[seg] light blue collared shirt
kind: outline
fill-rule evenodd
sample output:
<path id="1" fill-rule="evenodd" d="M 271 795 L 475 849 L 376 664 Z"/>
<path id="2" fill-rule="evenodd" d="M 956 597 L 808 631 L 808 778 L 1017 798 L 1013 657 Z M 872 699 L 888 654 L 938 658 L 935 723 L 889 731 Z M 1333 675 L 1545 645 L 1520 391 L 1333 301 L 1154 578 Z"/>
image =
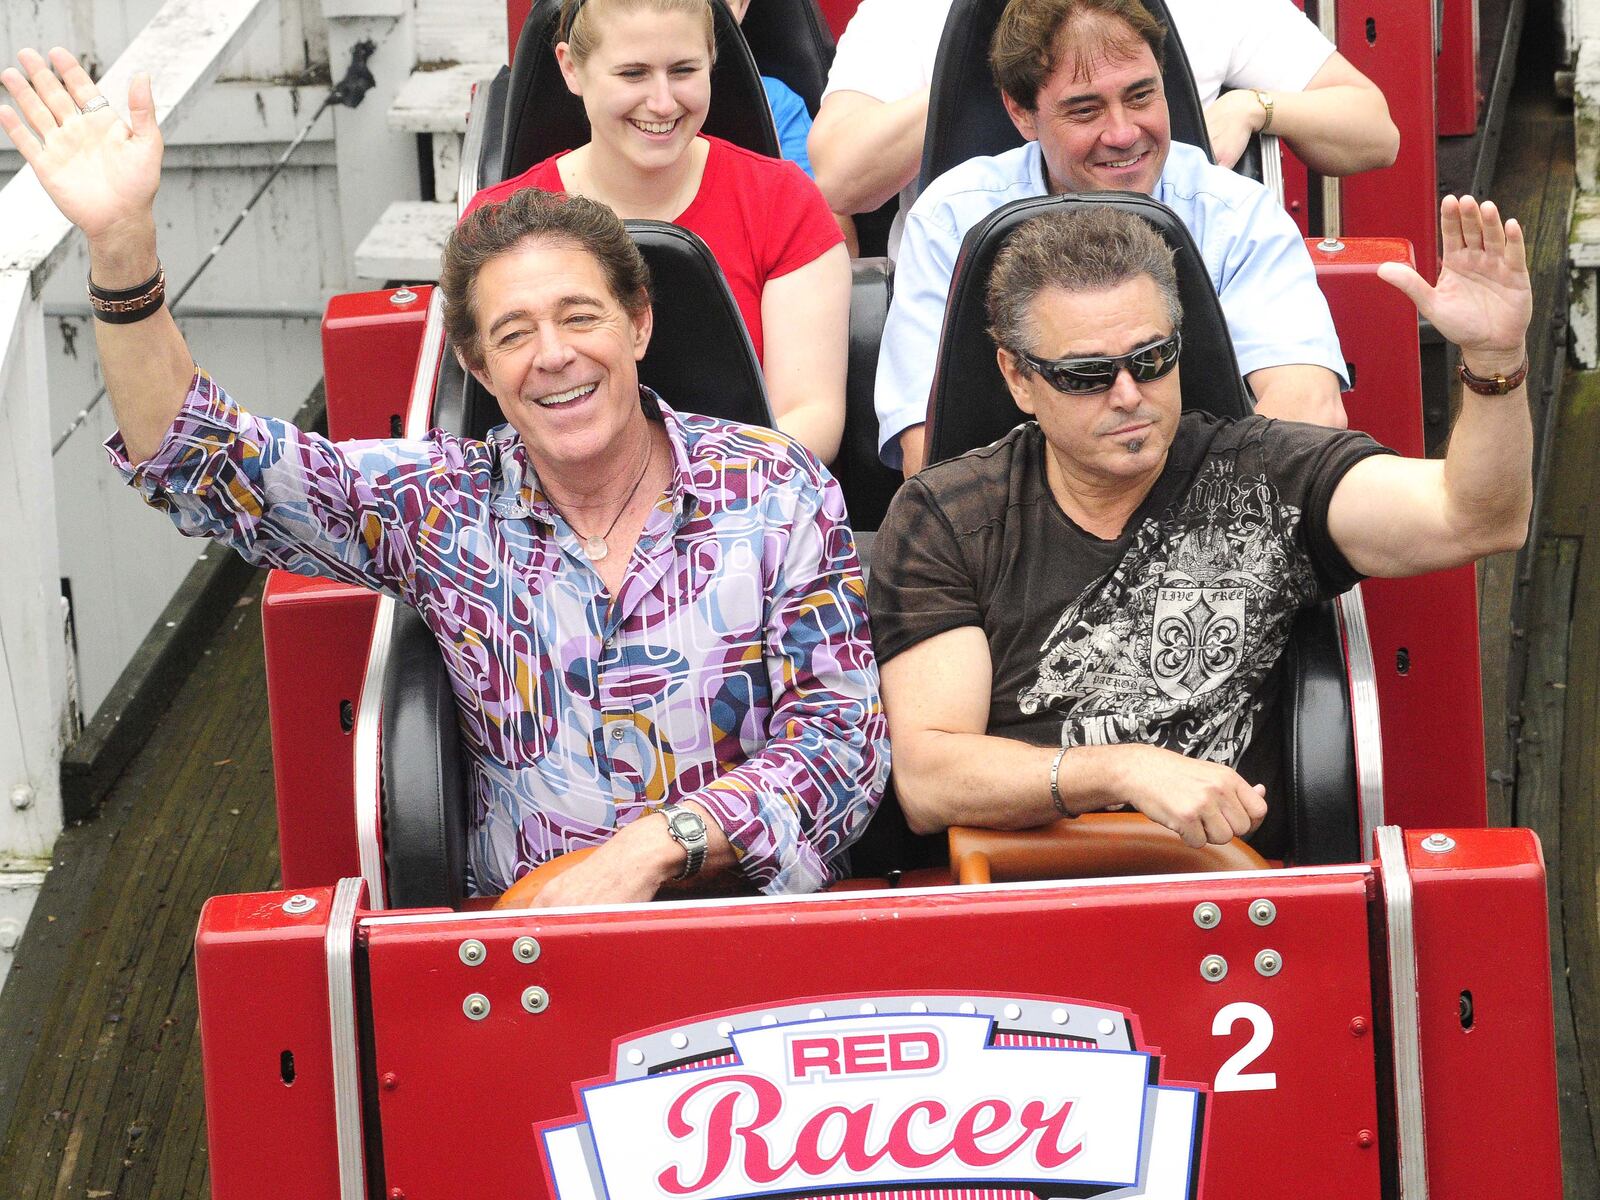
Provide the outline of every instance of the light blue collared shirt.
<path id="1" fill-rule="evenodd" d="M 1328 308 L 1300 233 L 1274 196 L 1258 183 L 1211 163 L 1200 149 L 1174 140 L 1153 198 L 1172 209 L 1191 231 L 1220 298 L 1242 374 L 1289 363 L 1321 365 L 1334 372 L 1347 388 L 1344 360 Z M 883 333 L 875 390 L 881 459 L 891 467 L 900 468 L 899 433 L 925 420 L 949 286 L 963 237 L 981 219 L 1013 200 L 1047 194 L 1039 143 L 1031 142 L 997 156 L 971 159 L 937 178 L 911 208 L 896 265 L 893 299 Z"/>

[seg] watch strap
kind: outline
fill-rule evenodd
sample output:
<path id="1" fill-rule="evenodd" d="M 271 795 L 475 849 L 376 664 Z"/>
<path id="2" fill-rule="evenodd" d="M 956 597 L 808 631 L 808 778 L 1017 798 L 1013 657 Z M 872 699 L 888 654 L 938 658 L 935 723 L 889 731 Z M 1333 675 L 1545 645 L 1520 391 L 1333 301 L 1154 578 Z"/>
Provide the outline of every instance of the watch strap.
<path id="1" fill-rule="evenodd" d="M 663 804 L 661 811 L 667 820 L 669 835 L 684 849 L 686 856 L 684 868 L 674 879 L 683 880 L 694 876 L 702 870 L 708 849 L 708 839 L 704 820 L 697 813 L 676 803 Z"/>
<path id="2" fill-rule="evenodd" d="M 1523 364 L 1509 375 L 1495 374 L 1488 377 L 1481 377 L 1471 372 L 1466 366 L 1464 362 L 1458 363 L 1457 370 L 1458 376 L 1465 387 L 1477 394 L 1488 396 L 1504 396 L 1524 383 L 1529 372 L 1530 360 L 1525 356 Z"/>

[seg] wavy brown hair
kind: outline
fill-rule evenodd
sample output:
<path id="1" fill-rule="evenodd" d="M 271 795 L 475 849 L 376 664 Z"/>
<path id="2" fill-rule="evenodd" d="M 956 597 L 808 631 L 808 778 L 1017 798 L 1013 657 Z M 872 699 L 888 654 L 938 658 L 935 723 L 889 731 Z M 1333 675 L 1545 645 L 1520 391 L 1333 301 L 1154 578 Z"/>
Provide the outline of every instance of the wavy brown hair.
<path id="1" fill-rule="evenodd" d="M 446 334 L 465 366 L 476 371 L 484 367 L 484 357 L 479 335 L 476 287 L 478 277 L 488 262 L 532 242 L 563 243 L 590 254 L 599 264 L 613 298 L 634 318 L 650 308 L 650 271 L 635 243 L 611 208 L 582 196 L 524 188 L 500 203 L 482 205 L 457 225 L 443 252 L 440 280 Z"/>
<path id="2" fill-rule="evenodd" d="M 1167 29 L 1136 0 L 1011 0 L 1004 9 L 991 40 L 989 61 L 997 86 L 1016 103 L 1031 113 L 1037 106 L 1038 91 L 1057 69 L 1057 41 L 1062 30 L 1070 26 L 1078 33 L 1071 50 L 1076 75 L 1087 79 L 1093 59 L 1101 55 L 1123 60 L 1135 46 L 1126 36 L 1129 30 L 1152 51 L 1158 66 L 1162 63 Z"/>

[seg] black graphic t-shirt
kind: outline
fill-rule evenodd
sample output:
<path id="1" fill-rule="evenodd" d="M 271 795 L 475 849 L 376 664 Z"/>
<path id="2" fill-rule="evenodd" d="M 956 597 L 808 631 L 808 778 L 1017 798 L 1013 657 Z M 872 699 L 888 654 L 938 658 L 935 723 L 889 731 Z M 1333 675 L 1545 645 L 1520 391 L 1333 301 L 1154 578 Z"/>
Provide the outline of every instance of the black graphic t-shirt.
<path id="1" fill-rule="evenodd" d="M 1064 514 L 1046 485 L 1043 435 L 1033 422 L 987 447 L 925 470 L 901 488 L 875 541 L 869 587 L 873 635 L 880 663 L 946 630 L 975 624 L 986 631 L 993 667 L 988 732 L 1037 744 L 1074 746 L 1142 742 L 1229 765 L 1268 787 L 1269 819 L 1254 840 L 1270 853 L 1281 842 L 1280 813 L 1270 802 L 1280 780 L 1276 667 L 1297 611 L 1346 590 L 1360 579 L 1327 533 L 1327 510 L 1334 488 L 1356 461 L 1386 450 L 1364 434 L 1254 417 L 1230 422 L 1191 412 L 1182 417 L 1165 469 L 1118 539 L 1098 539 Z"/>

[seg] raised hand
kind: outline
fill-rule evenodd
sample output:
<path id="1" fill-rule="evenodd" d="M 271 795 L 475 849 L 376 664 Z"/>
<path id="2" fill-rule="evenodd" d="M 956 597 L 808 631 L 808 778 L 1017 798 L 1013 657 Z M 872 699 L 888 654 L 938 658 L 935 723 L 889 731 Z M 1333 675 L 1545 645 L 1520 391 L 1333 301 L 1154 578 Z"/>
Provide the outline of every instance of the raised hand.
<path id="1" fill-rule="evenodd" d="M 1441 203 L 1441 230 L 1444 255 L 1437 284 L 1431 287 L 1410 267 L 1397 263 L 1383 263 L 1378 270 L 1381 278 L 1403 291 L 1440 333 L 1462 350 L 1471 369 L 1511 372 L 1521 365 L 1525 355 L 1525 334 L 1532 315 L 1532 294 L 1521 227 L 1515 219 L 1503 221 L 1493 202 L 1479 203 L 1470 196 L 1446 196 Z"/>
<path id="2" fill-rule="evenodd" d="M 33 49 L 23 49 L 17 56 L 22 69 L 8 68 L 0 73 L 0 81 L 16 102 L 16 110 L 0 107 L 0 126 L 35 173 L 57 207 L 93 241 L 127 230 L 142 234 L 153 227 L 152 206 L 159 182 L 162 147 L 148 76 L 136 76 L 129 90 L 130 126 L 103 100 L 95 84 L 72 54 L 59 47 L 51 50 L 48 61 Z"/>

